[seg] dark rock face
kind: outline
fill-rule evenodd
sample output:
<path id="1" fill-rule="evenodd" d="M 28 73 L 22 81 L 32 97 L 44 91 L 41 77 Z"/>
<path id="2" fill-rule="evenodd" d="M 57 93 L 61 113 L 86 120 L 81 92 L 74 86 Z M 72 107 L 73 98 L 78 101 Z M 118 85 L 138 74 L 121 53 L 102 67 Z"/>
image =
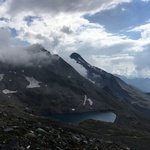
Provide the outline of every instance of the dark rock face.
<path id="1" fill-rule="evenodd" d="M 52 55 L 42 48 L 41 50 L 34 50 L 30 53 L 44 53 L 44 59 L 37 57 L 29 64 L 18 64 L 16 65 L 4 62 L 0 62 L 0 149 L 5 150 L 26 150 L 31 149 L 36 150 L 80 150 L 84 149 L 91 150 L 97 150 L 101 149 L 108 150 L 120 150 L 141 149 L 148 150 L 150 145 L 150 126 L 147 120 L 141 118 L 141 114 L 131 105 L 130 101 L 126 101 L 116 93 L 110 88 L 111 86 L 117 89 L 122 82 L 119 79 L 113 82 L 114 78 L 110 73 L 106 78 L 105 76 L 107 73 L 105 71 L 104 77 L 108 80 L 106 86 L 104 80 L 101 88 L 81 76 L 68 64 L 63 59 L 56 55 Z M 110 110 L 117 113 L 117 124 L 109 124 L 91 120 L 86 121 L 76 126 L 48 118 L 39 116 L 44 114 L 56 112 L 60 113 L 67 112 L 74 112 L 97 111 L 106 111 Z M 119 90 L 130 96 L 130 93 L 122 88 Z M 85 66 L 92 67 L 81 58 L 80 58 Z M 140 130 L 140 132 L 133 130 L 134 129 Z M 76 55 L 78 59 L 80 55 Z M 113 85 L 117 82 L 118 85 Z M 132 128 L 126 128 L 131 126 Z"/>
<path id="2" fill-rule="evenodd" d="M 39 58 L 39 56 L 35 59 L 29 64 L 19 64 L 15 65 L 7 63 L 0 62 L 0 93 L 1 99 L 9 103 L 18 104 L 28 107 L 34 111 L 40 114 L 44 114 L 56 112 L 60 113 L 67 112 L 73 112 L 71 111 L 78 112 L 94 111 L 109 110 L 114 110 L 123 109 L 124 104 L 118 104 L 114 95 L 96 86 L 86 79 L 80 75 L 67 63 L 60 57 L 56 55 L 52 55 L 44 49 L 37 50 L 33 50 L 29 53 L 35 53 L 39 54 L 43 56 L 44 54 L 44 59 Z M 93 103 L 84 100 L 85 94 Z"/>
<path id="3" fill-rule="evenodd" d="M 4 62 L 0 62 L 0 93 L 1 101 L 5 101 L 5 103 L 10 103 L 14 105 L 18 105 L 27 107 L 34 112 L 40 115 L 46 115 L 50 113 L 69 113 L 76 112 L 99 111 L 111 111 L 115 112 L 117 116 L 117 120 L 123 116 L 128 116 L 141 120 L 139 116 L 144 117 L 139 112 L 140 109 L 137 109 L 132 106 L 128 97 L 130 93 L 122 89 L 119 84 L 120 80 L 118 82 L 112 75 L 102 71 L 101 70 L 102 74 L 103 80 L 99 80 L 107 83 L 103 88 L 99 87 L 83 77 L 72 67 L 67 63 L 63 59 L 57 55 L 52 55 L 45 50 L 41 48 L 41 50 L 33 50 L 29 53 L 34 53 L 34 62 L 27 64 L 12 64 Z M 78 55 L 76 55 L 79 61 L 83 62 L 84 66 L 88 67 L 90 69 L 96 71 L 93 73 L 97 74 L 99 70 L 92 67 L 87 63 Z M 117 94 L 111 90 L 114 89 L 119 93 Z M 127 95 L 119 94 L 122 92 Z M 39 54 L 42 55 L 42 58 L 39 57 Z M 109 87 L 110 84 L 113 87 Z"/>
<path id="4" fill-rule="evenodd" d="M 129 103 L 134 108 L 144 115 L 144 116 L 149 118 L 150 110 L 150 96 L 149 96 L 142 92 L 131 86 L 130 86 L 117 77 L 103 70 L 96 67 L 92 66 L 83 59 L 79 54 L 75 53 L 74 53 L 70 55 L 71 59 L 73 59 L 79 64 L 84 67 L 87 71 L 87 79 L 88 79 L 93 82 L 93 83 L 109 93 L 111 93 L 115 96 L 118 97 L 118 99 L 126 103 Z M 143 110 L 144 107 L 146 110 L 146 114 Z"/>

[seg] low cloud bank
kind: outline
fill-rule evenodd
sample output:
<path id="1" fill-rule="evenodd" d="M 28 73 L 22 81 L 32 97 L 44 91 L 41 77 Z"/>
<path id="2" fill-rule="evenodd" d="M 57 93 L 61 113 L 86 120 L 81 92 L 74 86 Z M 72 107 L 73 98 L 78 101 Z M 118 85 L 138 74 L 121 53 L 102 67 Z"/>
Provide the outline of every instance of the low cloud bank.
<path id="1" fill-rule="evenodd" d="M 47 51 L 39 44 L 33 44 L 35 45 L 21 47 L 17 46 L 13 46 L 12 43 L 12 38 L 10 33 L 9 32 L 9 31 L 2 29 L 0 29 L 0 60 L 1 62 L 10 64 L 15 65 L 25 65 L 27 66 L 35 64 L 44 63 L 49 63 L 54 60 L 58 59 L 58 57 L 53 56 Z"/>

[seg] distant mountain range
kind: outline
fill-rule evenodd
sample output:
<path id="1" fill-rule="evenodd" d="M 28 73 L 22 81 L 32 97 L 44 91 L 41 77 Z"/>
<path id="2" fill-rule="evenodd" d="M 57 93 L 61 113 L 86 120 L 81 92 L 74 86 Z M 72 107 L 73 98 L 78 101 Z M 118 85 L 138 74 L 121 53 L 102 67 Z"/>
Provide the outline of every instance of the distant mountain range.
<path id="1" fill-rule="evenodd" d="M 128 78 L 124 76 L 116 75 L 117 76 L 121 79 L 127 83 L 136 87 L 145 92 L 150 92 L 150 78 Z"/>

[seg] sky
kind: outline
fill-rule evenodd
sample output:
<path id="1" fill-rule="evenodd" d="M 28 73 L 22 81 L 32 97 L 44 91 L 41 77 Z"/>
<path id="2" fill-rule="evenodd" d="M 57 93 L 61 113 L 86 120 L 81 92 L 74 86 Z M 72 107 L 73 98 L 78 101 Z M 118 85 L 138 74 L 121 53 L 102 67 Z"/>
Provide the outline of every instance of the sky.
<path id="1" fill-rule="evenodd" d="M 111 73 L 122 75 L 129 77 L 141 77 L 143 78 L 150 77 L 150 60 L 149 62 L 150 54 L 150 0 L 0 0 L 0 59 L 5 58 L 8 60 L 16 57 L 21 61 L 24 57 L 28 57 L 23 51 L 21 47 L 25 47 L 37 43 L 41 45 L 53 54 L 58 54 L 64 58 L 69 57 L 70 53 L 76 52 L 80 54 L 83 58 L 91 64 Z"/>

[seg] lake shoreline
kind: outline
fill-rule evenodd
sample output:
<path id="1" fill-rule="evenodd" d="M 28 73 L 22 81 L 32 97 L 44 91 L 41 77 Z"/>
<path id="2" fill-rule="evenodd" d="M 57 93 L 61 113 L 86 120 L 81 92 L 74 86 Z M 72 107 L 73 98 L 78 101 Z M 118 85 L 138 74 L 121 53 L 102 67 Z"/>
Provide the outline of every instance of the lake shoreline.
<path id="1" fill-rule="evenodd" d="M 111 112 L 93 111 L 95 112 L 81 112 L 83 113 L 76 112 L 68 113 L 64 113 L 58 114 L 60 113 L 49 114 L 47 117 L 54 119 L 55 119 L 65 122 L 74 124 L 78 124 L 83 121 L 90 119 L 102 121 L 106 122 L 110 122 L 114 123 L 117 117 L 117 115 L 115 113 Z"/>

